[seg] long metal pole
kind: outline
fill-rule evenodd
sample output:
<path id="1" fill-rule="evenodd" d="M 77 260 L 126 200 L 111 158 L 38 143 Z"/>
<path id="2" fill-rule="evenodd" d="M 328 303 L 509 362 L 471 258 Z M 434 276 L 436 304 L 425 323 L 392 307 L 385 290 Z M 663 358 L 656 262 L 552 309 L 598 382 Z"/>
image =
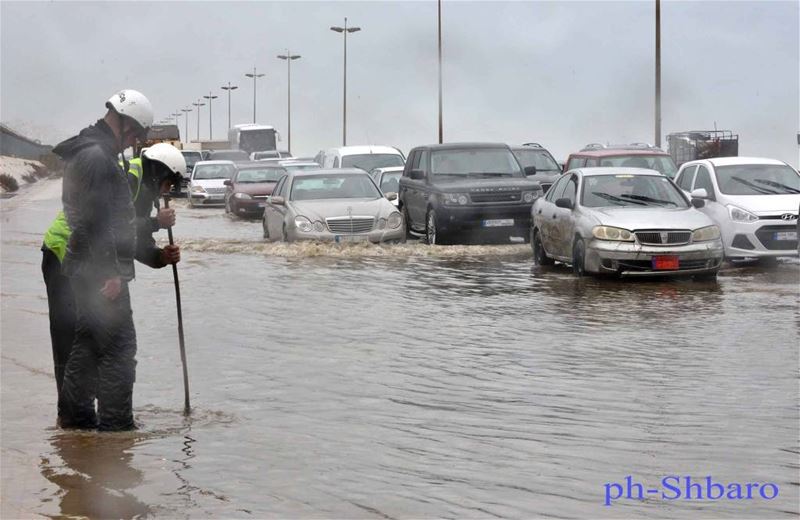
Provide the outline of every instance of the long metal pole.
<path id="1" fill-rule="evenodd" d="M 287 96 L 287 120 L 288 142 L 287 146 L 290 157 L 291 155 L 291 66 L 292 56 L 288 49 L 287 50 Z"/>
<path id="2" fill-rule="evenodd" d="M 438 0 L 438 94 L 439 98 L 438 115 L 438 134 L 439 144 L 443 144 L 443 124 L 442 101 L 442 41 L 441 18 L 441 0 Z"/>
<path id="3" fill-rule="evenodd" d="M 185 134 L 186 142 L 188 143 L 190 139 L 188 131 L 188 112 L 185 112 Z"/>
<path id="4" fill-rule="evenodd" d="M 655 97 L 655 146 L 661 147 L 661 38 L 660 15 L 660 0 L 655 0 L 655 20 L 656 24 L 655 33 Z"/>
<path id="5" fill-rule="evenodd" d="M 209 140 L 213 140 L 212 119 L 212 99 L 209 99 Z"/>
<path id="6" fill-rule="evenodd" d="M 200 105 L 198 105 L 197 112 L 198 110 L 197 123 L 197 139 L 199 142 L 200 138 Z"/>
<path id="7" fill-rule="evenodd" d="M 345 16 L 344 31 L 343 30 L 344 38 L 344 54 L 343 77 L 343 146 L 346 146 L 346 128 L 347 112 L 346 108 L 347 94 L 347 44 L 347 19 Z"/>
<path id="8" fill-rule="evenodd" d="M 254 86 L 253 97 L 254 95 L 253 104 L 253 124 L 257 123 L 256 122 L 256 78 L 257 80 L 256 71 L 256 67 L 254 67 L 253 78 Z"/>
<path id="9" fill-rule="evenodd" d="M 228 130 L 230 130 L 231 126 L 231 90 L 230 87 L 227 91 L 228 95 Z M 230 81 L 229 83 L 229 88 L 230 86 Z"/>

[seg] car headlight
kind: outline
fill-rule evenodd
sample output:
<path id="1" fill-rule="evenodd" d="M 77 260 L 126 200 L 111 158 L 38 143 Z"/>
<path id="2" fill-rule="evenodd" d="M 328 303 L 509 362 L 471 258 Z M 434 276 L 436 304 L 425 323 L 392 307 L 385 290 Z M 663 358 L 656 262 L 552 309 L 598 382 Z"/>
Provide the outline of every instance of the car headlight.
<path id="1" fill-rule="evenodd" d="M 402 223 L 402 215 L 398 212 L 393 212 L 388 216 L 387 224 L 390 229 L 396 229 L 400 227 Z"/>
<path id="2" fill-rule="evenodd" d="M 759 220 L 758 216 L 755 215 L 743 209 L 733 205 L 727 205 L 730 217 L 733 221 L 738 222 L 753 222 Z"/>
<path id="3" fill-rule="evenodd" d="M 302 232 L 308 233 L 312 231 L 312 225 L 311 221 L 307 218 L 303 216 L 297 216 L 294 221 L 296 227 Z"/>
<path id="4" fill-rule="evenodd" d="M 634 235 L 628 230 L 621 228 L 606 226 L 595 226 L 592 231 L 594 237 L 601 240 L 617 241 L 634 242 Z"/>
<path id="5" fill-rule="evenodd" d="M 447 205 L 465 205 L 470 201 L 465 194 L 449 193 L 442 193 L 442 199 L 443 203 Z"/>
<path id="6" fill-rule="evenodd" d="M 537 192 L 524 192 L 523 195 L 523 201 L 526 203 L 531 203 L 535 200 Z"/>
<path id="7" fill-rule="evenodd" d="M 315 221 L 313 224 L 314 231 L 318 232 L 322 232 L 325 231 L 325 224 L 321 221 Z"/>
<path id="8" fill-rule="evenodd" d="M 234 196 L 234 198 L 244 200 L 252 199 L 252 196 L 248 194 L 244 193 L 236 193 L 232 196 Z"/>
<path id="9" fill-rule="evenodd" d="M 206 191 L 204 187 L 199 185 L 193 185 L 191 191 L 194 193 L 205 193 L 205 191 Z"/>
<path id="10" fill-rule="evenodd" d="M 720 238 L 720 233 L 719 229 L 716 225 L 712 225 L 694 230 L 692 234 L 692 241 L 696 242 L 705 241 L 716 240 Z"/>

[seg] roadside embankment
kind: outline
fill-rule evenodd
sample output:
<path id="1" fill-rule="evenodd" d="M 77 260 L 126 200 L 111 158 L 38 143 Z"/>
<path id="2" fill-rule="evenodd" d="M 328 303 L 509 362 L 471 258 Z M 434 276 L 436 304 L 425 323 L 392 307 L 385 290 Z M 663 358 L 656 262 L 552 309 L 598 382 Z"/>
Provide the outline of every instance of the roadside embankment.
<path id="1" fill-rule="evenodd" d="M 16 192 L 24 185 L 37 182 L 39 180 L 49 176 L 51 172 L 44 164 L 36 160 L 24 159 L 0 155 L 0 193 L 4 194 Z"/>

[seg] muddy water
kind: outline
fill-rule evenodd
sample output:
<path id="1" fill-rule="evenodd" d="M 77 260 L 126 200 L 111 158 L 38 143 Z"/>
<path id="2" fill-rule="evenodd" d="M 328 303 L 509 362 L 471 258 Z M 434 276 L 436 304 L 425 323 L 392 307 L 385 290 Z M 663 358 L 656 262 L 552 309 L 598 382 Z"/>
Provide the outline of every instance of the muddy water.
<path id="1" fill-rule="evenodd" d="M 770 268 L 727 268 L 716 284 L 685 281 L 621 282 L 576 279 L 564 268 L 534 269 L 525 245 L 431 248 L 418 244 L 381 248 L 262 244 L 259 223 L 227 219 L 219 209 L 180 207 L 176 234 L 186 247 L 181 272 L 193 411 L 191 418 L 181 416 L 182 396 L 171 273 L 140 267 L 132 289 L 139 344 L 135 408 L 140 431 L 106 435 L 60 431 L 54 427 L 55 395 L 39 249 L 41 235 L 58 207 L 58 184 L 50 181 L 23 197 L 2 201 L 2 416 L 2 518 L 57 516 L 122 517 L 350 518 L 493 517 L 787 517 L 798 514 L 798 263 L 792 260 Z M 774 482 L 781 492 L 774 500 L 694 502 L 650 498 L 603 505 L 605 482 L 622 482 L 626 475 L 654 488 L 665 475 L 711 476 L 718 482 Z"/>

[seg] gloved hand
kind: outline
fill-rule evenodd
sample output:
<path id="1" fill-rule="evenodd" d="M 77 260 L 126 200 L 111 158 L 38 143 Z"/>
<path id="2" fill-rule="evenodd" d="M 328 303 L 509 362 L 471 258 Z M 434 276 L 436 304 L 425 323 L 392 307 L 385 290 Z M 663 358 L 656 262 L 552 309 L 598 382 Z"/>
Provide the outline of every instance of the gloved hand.
<path id="1" fill-rule="evenodd" d="M 158 224 L 161 229 L 166 229 L 175 225 L 176 219 L 175 210 L 172 208 L 162 208 L 158 210 L 157 219 Z"/>

